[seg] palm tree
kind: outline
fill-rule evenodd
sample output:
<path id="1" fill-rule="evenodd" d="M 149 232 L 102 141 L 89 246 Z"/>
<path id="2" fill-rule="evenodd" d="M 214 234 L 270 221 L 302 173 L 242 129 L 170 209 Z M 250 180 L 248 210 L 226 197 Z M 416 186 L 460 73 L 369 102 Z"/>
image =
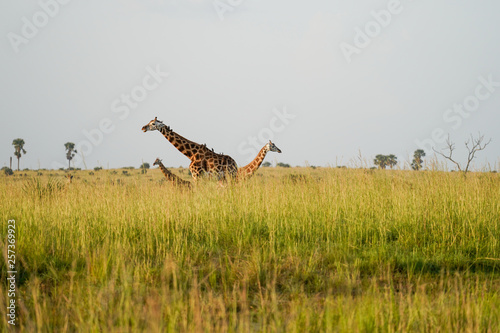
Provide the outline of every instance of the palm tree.
<path id="1" fill-rule="evenodd" d="M 13 140 L 12 144 L 15 148 L 15 150 L 14 155 L 16 156 L 18 160 L 18 164 L 17 171 L 19 171 L 19 161 L 21 157 L 22 153 L 26 154 L 26 150 L 24 148 L 25 142 L 23 139 L 19 138 Z"/>
<path id="2" fill-rule="evenodd" d="M 413 170 L 419 171 L 422 167 L 423 161 L 422 157 L 425 157 L 426 155 L 424 151 L 425 150 L 419 149 L 414 152 L 414 158 L 411 165 Z"/>
<path id="3" fill-rule="evenodd" d="M 377 154 L 374 160 L 374 164 L 378 166 L 380 169 L 384 169 L 387 167 L 388 163 L 388 156 L 380 154 Z"/>
<path id="4" fill-rule="evenodd" d="M 73 158 L 77 152 L 77 151 L 75 148 L 75 144 L 71 142 L 68 142 L 64 144 L 64 145 L 67 152 L 66 155 L 67 160 L 68 158 L 68 169 L 70 169 L 70 163 Z"/>
<path id="5" fill-rule="evenodd" d="M 392 168 L 391 169 L 395 166 L 396 166 L 398 162 L 397 161 L 397 157 L 395 155 L 391 154 L 392 155 L 387 156 L 387 161 L 388 165 Z"/>

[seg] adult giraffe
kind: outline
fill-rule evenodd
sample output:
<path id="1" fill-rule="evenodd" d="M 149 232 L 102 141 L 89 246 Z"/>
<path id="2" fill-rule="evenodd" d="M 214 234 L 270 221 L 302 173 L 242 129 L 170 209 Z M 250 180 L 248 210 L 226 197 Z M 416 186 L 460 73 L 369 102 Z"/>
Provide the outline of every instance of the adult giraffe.
<path id="1" fill-rule="evenodd" d="M 191 160 L 189 167 L 193 178 L 196 181 L 199 176 L 204 172 L 211 174 L 212 173 L 216 174 L 220 180 L 227 176 L 236 177 L 237 173 L 237 165 L 233 158 L 227 155 L 219 154 L 207 148 L 205 144 L 199 144 L 189 140 L 176 133 L 156 117 L 152 120 L 149 123 L 142 127 L 143 132 L 159 130 L 158 131 L 183 154 Z"/>

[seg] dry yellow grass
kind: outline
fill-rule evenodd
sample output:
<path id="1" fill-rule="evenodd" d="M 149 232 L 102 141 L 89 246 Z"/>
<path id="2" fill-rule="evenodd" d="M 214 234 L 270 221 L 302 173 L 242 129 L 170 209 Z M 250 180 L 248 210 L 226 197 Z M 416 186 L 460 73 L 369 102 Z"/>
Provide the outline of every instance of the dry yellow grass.
<path id="1" fill-rule="evenodd" d="M 41 176 L 32 171 L 0 178 L 2 236 L 6 232 L 8 219 L 15 219 L 17 224 L 18 292 L 18 330 L 23 331 L 224 331 L 284 331 L 288 332 L 323 331 L 345 332 L 362 331 L 500 331 L 500 176 L 493 173 L 471 173 L 466 178 L 457 173 L 364 170 L 360 169 L 262 168 L 251 181 L 220 188 L 216 182 L 202 182 L 189 191 L 172 188 L 157 168 L 143 175 L 137 170 L 96 171 L 92 176 L 86 171 L 76 171 L 72 184 L 67 184 L 63 172 L 43 171 Z M 6 302 L 6 285 L 0 284 L 1 304 Z M 0 307 L 3 330 L 6 326 L 6 308 Z M 3 260 L 1 279 L 5 281 L 6 266 Z"/>

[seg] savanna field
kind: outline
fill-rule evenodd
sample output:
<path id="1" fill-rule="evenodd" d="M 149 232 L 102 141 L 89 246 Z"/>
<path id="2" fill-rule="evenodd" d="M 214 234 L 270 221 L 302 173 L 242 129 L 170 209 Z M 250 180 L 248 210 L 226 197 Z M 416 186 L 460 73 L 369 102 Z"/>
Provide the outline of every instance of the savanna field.
<path id="1" fill-rule="evenodd" d="M 172 187 L 157 168 L 142 175 L 139 170 L 73 171 L 74 179 L 70 185 L 63 171 L 21 171 L 12 176 L 0 176 L 0 206 L 3 258 L 1 265 L 0 304 L 7 304 L 6 234 L 8 219 L 16 220 L 16 240 L 18 319 L 15 330 L 23 332 L 160 332 L 252 332 L 500 332 L 500 175 L 490 172 L 462 174 L 454 172 L 318 168 L 261 168 L 250 181 L 220 187 L 217 182 L 201 181 L 191 191 Z M 7 308 L 1 306 L 2 331 L 7 331 Z M 191 177 L 171 169 L 185 180 Z"/>

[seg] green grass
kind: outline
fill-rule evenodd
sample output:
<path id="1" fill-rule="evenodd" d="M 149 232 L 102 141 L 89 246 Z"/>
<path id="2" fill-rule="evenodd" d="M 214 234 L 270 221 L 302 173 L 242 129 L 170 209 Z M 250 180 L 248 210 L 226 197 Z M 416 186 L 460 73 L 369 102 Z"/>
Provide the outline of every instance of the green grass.
<path id="1" fill-rule="evenodd" d="M 212 182 L 201 182 L 191 191 L 176 189 L 165 183 L 159 170 L 151 170 L 144 176 L 136 170 L 129 171 L 128 175 L 101 170 L 92 175 L 87 171 L 76 171 L 72 184 L 68 184 L 61 171 L 39 176 L 32 172 L 0 177 L 0 209 L 3 250 L 8 219 L 15 219 L 17 224 L 18 296 L 18 329 L 22 331 L 173 331 L 236 331 L 295 332 L 318 331 L 348 332 L 407 331 L 500 331 L 500 175 L 491 173 L 471 173 L 464 177 L 460 173 L 318 168 L 262 168 L 250 181 L 222 188 Z M 6 304 L 6 285 L 5 281 L 0 286 L 1 303 Z M 6 265 L 2 260 L 1 280 L 6 281 Z M 6 307 L 1 306 L 0 313 L 6 328 Z"/>

